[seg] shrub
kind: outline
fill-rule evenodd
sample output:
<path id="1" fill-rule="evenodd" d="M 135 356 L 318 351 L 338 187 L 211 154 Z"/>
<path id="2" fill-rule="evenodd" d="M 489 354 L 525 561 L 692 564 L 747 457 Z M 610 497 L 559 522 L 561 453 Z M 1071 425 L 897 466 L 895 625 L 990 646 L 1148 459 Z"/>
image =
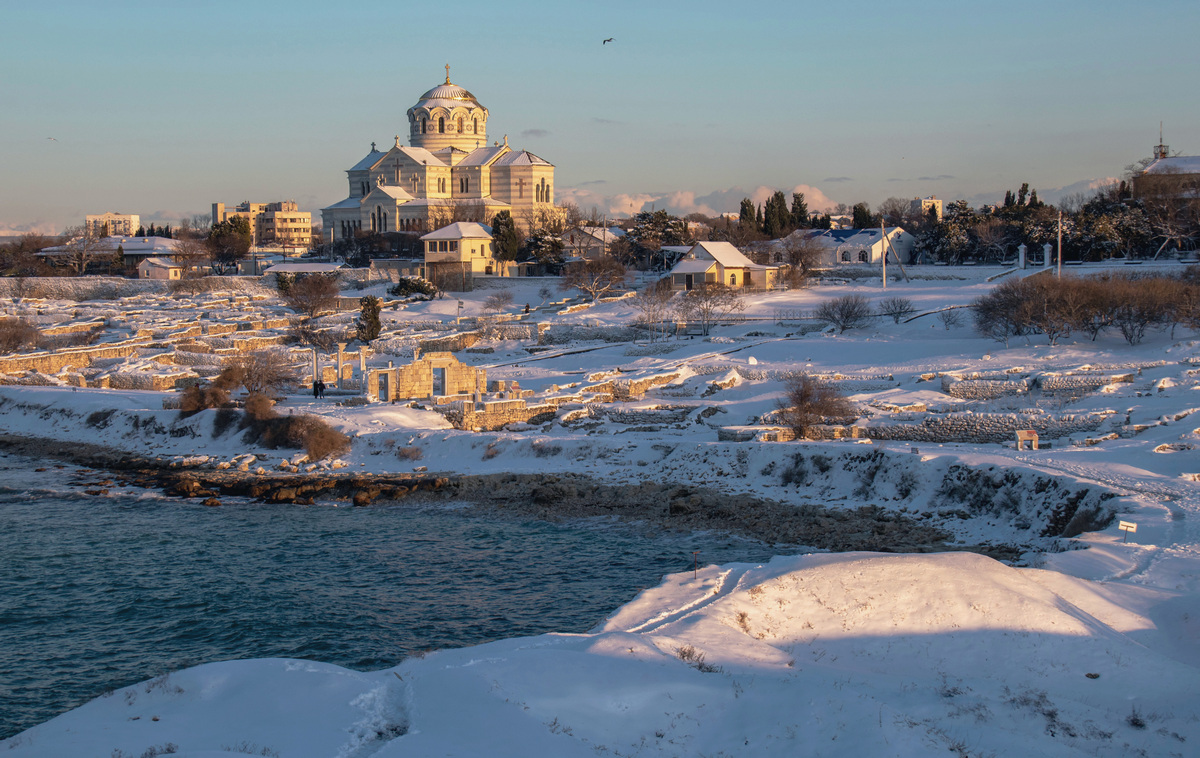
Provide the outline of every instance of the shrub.
<path id="1" fill-rule="evenodd" d="M 276 416 L 274 409 L 275 403 L 274 399 L 262 394 L 256 393 L 248 396 L 245 400 L 244 405 L 245 411 L 251 418 L 258 419 L 267 419 Z"/>
<path id="2" fill-rule="evenodd" d="M 269 449 L 281 448 L 304 449 L 311 461 L 320 460 L 330 455 L 348 450 L 350 446 L 349 438 L 319 418 L 307 415 L 293 416 L 273 416 L 266 418 L 253 418 L 248 412 L 243 420 L 249 422 L 245 442 L 257 441 Z"/>
<path id="3" fill-rule="evenodd" d="M 891 317 L 895 323 L 899 323 L 903 319 L 911 315 L 916 312 L 916 308 L 910 299 L 902 297 L 891 297 L 880 301 L 877 306 L 877 310 L 880 315 Z"/>
<path id="4" fill-rule="evenodd" d="M 423 452 L 421 448 L 416 446 L 397 447 L 396 454 L 397 459 L 403 460 L 420 461 L 423 457 Z"/>
<path id="5" fill-rule="evenodd" d="M 180 408 L 180 417 L 185 418 L 207 409 L 224 407 L 229 401 L 228 391 L 224 387 L 215 383 L 207 385 L 195 385 L 187 387 L 182 394 Z"/>
<path id="6" fill-rule="evenodd" d="M 835 388 L 821 383 L 816 379 L 806 374 L 801 374 L 785 382 L 785 395 L 778 405 L 780 421 L 794 431 L 797 438 L 804 438 L 812 427 L 829 419 L 845 419 L 856 416 L 853 404 L 838 393 Z"/>
<path id="7" fill-rule="evenodd" d="M 873 315 L 869 303 L 866 298 L 859 295 L 847 295 L 826 302 L 817 308 L 815 315 L 817 319 L 827 322 L 837 327 L 840 334 L 849 329 L 863 328 L 868 325 Z"/>
<path id="8" fill-rule="evenodd" d="M 437 294 L 437 289 L 432 283 L 424 279 L 417 277 L 404 277 L 388 289 L 388 294 L 395 297 L 418 296 L 422 296 L 427 299 L 432 298 Z"/>
<path id="9" fill-rule="evenodd" d="M 40 332 L 36 326 L 22 318 L 8 318 L 0 319 L 0 353 L 11 353 L 24 348 L 35 346 L 40 336 Z"/>

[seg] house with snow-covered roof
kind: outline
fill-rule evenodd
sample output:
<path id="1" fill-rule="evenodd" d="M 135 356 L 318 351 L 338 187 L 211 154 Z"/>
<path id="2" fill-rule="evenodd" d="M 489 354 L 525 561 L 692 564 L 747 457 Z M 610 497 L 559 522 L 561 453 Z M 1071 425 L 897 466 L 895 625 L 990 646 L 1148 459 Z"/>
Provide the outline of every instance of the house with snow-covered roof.
<path id="1" fill-rule="evenodd" d="M 475 222 L 455 222 L 422 236 L 425 264 L 428 279 L 442 283 L 461 282 L 465 290 L 468 279 L 477 274 L 487 275 L 503 274 L 494 256 L 494 246 L 491 227 Z M 457 287 L 452 283 L 449 288 Z"/>
<path id="2" fill-rule="evenodd" d="M 429 232 L 457 220 L 490 223 L 497 213 L 508 210 L 519 228 L 526 232 L 562 217 L 563 210 L 554 205 L 554 165 L 531 152 L 510 148 L 507 137 L 488 145 L 486 128 L 490 112 L 469 91 L 450 81 L 448 65 L 446 81 L 424 93 L 408 111 L 409 145 L 404 145 L 397 134 L 393 147 L 380 151 L 373 142 L 367 155 L 348 170 L 349 197 L 322 209 L 323 228 L 331 240 L 348 238 L 359 232 Z"/>
<path id="3" fill-rule="evenodd" d="M 142 279 L 169 280 L 177 280 L 181 278 L 183 270 L 183 266 L 169 259 L 156 257 L 149 257 L 144 259 L 137 265 L 138 277 Z"/>
<path id="4" fill-rule="evenodd" d="M 612 244 L 625 236 L 625 231 L 618 227 L 580 226 L 566 232 L 561 238 L 566 252 L 572 257 L 590 260 L 596 260 L 609 254 Z"/>
<path id="5" fill-rule="evenodd" d="M 702 241 L 693 245 L 682 259 L 678 261 L 669 273 L 672 289 L 678 291 L 687 291 L 706 284 L 720 283 L 735 288 L 767 289 L 775 286 L 780 270 L 779 266 L 755 264 L 728 241 Z"/>
<path id="6" fill-rule="evenodd" d="M 909 263 L 916 238 L 900 227 L 890 227 L 883 231 L 879 229 L 807 229 L 797 230 L 787 237 L 771 245 L 771 260 L 781 264 L 787 258 L 783 249 L 790 239 L 806 239 L 820 244 L 825 252 L 817 266 L 832 267 L 848 265 L 880 264 L 889 243 L 902 263 Z"/>

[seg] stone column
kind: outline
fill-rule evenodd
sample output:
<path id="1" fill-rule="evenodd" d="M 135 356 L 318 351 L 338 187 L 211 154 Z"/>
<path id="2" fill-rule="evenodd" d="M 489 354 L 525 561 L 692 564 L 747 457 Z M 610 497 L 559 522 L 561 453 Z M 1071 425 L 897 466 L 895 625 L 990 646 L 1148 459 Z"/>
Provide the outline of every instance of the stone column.
<path id="1" fill-rule="evenodd" d="M 337 345 L 337 387 L 339 390 L 343 388 L 342 373 L 342 369 L 344 358 L 344 351 L 347 344 L 348 343 L 340 342 Z"/>
<path id="2" fill-rule="evenodd" d="M 1052 245 L 1046 242 L 1043 246 L 1044 259 L 1043 268 L 1047 269 L 1051 267 L 1051 257 Z"/>
<path id="3" fill-rule="evenodd" d="M 1027 264 L 1027 247 L 1024 243 L 1018 246 L 1019 261 L 1018 265 L 1021 270 L 1025 269 Z"/>

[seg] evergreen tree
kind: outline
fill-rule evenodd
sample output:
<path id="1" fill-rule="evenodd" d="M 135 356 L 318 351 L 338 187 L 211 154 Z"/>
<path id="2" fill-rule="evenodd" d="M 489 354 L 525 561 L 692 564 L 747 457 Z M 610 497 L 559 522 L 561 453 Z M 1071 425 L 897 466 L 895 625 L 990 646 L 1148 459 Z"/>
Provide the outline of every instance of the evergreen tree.
<path id="1" fill-rule="evenodd" d="M 516 261 L 520 252 L 523 241 L 522 237 L 517 230 L 510 212 L 506 210 L 499 213 L 493 218 L 492 224 L 495 249 L 494 258 L 499 261 Z"/>
<path id="2" fill-rule="evenodd" d="M 123 248 L 123 245 L 119 244 L 116 250 L 115 250 L 111 264 L 112 268 L 119 270 L 124 268 L 125 262 L 125 252 Z"/>
<path id="3" fill-rule="evenodd" d="M 809 225 L 809 216 L 804 194 L 802 193 L 793 193 L 790 214 L 790 225 L 794 228 L 807 228 Z"/>
<path id="4" fill-rule="evenodd" d="M 791 217 L 787 207 L 785 196 L 782 191 L 776 191 L 767 201 L 763 216 L 763 232 L 771 239 L 777 239 L 783 236 L 789 231 Z"/>
<path id="5" fill-rule="evenodd" d="M 146 236 L 146 231 L 144 226 L 139 225 L 139 226 L 135 234 L 138 237 L 142 237 Z"/>
<path id="6" fill-rule="evenodd" d="M 360 315 L 355 323 L 356 329 L 356 335 L 359 341 L 366 343 L 378 337 L 381 331 L 381 320 L 380 316 L 381 306 L 381 299 L 375 296 L 365 296 L 360 298 Z"/>
<path id="7" fill-rule="evenodd" d="M 1034 209 L 1042 207 L 1044 205 L 1038 200 L 1036 189 L 1031 191 L 1028 203 L 1028 208 Z"/>
<path id="8" fill-rule="evenodd" d="M 739 222 L 742 226 L 755 224 L 755 208 L 753 202 L 748 198 L 743 198 L 740 205 Z"/>
<path id="9" fill-rule="evenodd" d="M 1015 200 L 1013 194 L 1010 190 L 1006 190 L 1006 193 L 1003 205 L 1006 208 L 1010 208 L 1014 206 Z"/>
<path id="10" fill-rule="evenodd" d="M 762 206 L 756 206 L 755 224 L 756 228 L 762 232 L 764 223 Z"/>
<path id="11" fill-rule="evenodd" d="M 860 202 L 853 206 L 852 215 L 852 226 L 856 229 L 865 229 L 872 228 L 876 225 L 868 204 Z"/>
<path id="12" fill-rule="evenodd" d="M 1026 198 L 1028 193 L 1029 187 L 1028 183 L 1022 183 L 1022 184 L 1018 192 L 1016 205 L 1023 208 L 1026 204 Z"/>

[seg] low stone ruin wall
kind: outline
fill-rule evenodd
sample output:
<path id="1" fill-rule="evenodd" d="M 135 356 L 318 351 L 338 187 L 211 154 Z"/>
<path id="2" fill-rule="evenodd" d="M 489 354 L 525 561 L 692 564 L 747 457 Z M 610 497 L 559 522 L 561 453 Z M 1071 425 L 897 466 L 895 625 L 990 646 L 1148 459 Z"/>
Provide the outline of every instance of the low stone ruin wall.
<path id="1" fill-rule="evenodd" d="M 988 400 L 1004 397 L 1028 394 L 1030 389 L 1030 382 L 1025 379 L 1010 381 L 1006 380 L 961 380 L 948 375 L 942 377 L 942 391 L 952 397 L 969 400 Z"/>
<path id="2" fill-rule="evenodd" d="M 956 442 L 979 443 L 1012 442 L 1018 429 L 1032 429 L 1046 440 L 1093 432 L 1101 426 L 1108 417 L 1101 414 L 1070 414 L 1060 415 L 1048 414 L 1028 415 L 1006 414 L 949 414 L 944 416 L 926 418 L 921 424 L 886 424 L 857 426 L 861 431 L 856 435 L 873 439 L 915 441 L 937 443 Z"/>

